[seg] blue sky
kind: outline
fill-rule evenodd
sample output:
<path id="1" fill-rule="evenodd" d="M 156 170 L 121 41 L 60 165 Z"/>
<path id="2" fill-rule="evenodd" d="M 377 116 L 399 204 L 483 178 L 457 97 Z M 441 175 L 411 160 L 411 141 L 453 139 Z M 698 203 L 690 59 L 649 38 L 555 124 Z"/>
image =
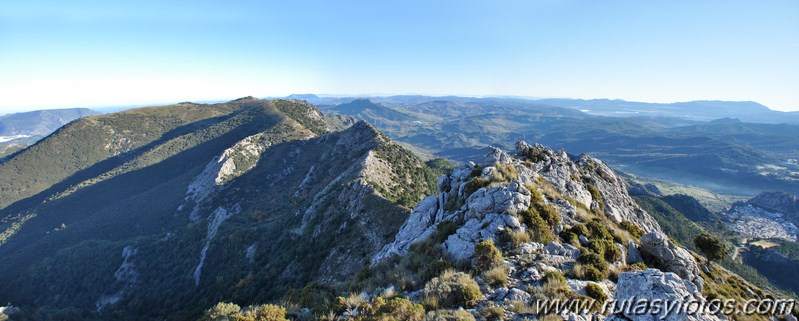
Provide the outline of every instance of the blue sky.
<path id="1" fill-rule="evenodd" d="M 668 102 L 704 99 L 757 101 L 777 110 L 799 110 L 799 1 L 454 1 L 12 1 L 0 0 L 0 112 L 45 108 L 141 105 L 187 101 L 231 99 L 243 96 L 280 96 L 293 93 L 348 94 L 514 95 L 540 97 L 605 98 L 658 102 Z"/>

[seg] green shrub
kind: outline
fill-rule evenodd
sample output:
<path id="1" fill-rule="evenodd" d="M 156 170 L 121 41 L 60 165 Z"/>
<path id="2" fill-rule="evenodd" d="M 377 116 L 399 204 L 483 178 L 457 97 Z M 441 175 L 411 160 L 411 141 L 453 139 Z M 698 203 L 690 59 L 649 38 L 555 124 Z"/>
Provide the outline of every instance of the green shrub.
<path id="1" fill-rule="evenodd" d="M 478 165 L 476 165 L 472 170 L 470 173 L 469 177 L 472 178 L 478 177 L 482 174 L 483 168 L 482 166 Z"/>
<path id="2" fill-rule="evenodd" d="M 599 208 L 603 211 L 605 210 L 605 206 L 601 193 L 597 187 L 591 184 L 586 184 L 586 186 L 594 201 L 598 204 Z"/>
<path id="3" fill-rule="evenodd" d="M 277 305 L 266 304 L 261 306 L 250 307 L 243 310 L 244 311 L 233 315 L 232 320 L 239 321 L 288 321 L 285 308 Z"/>
<path id="4" fill-rule="evenodd" d="M 540 205 L 538 209 L 540 213 L 541 218 L 545 221 L 550 225 L 556 225 L 561 223 L 561 217 L 557 210 L 554 206 L 548 204 L 546 205 Z"/>
<path id="5" fill-rule="evenodd" d="M 415 304 L 404 298 L 398 297 L 389 300 L 383 305 L 379 309 L 375 314 L 373 320 L 388 321 L 420 321 L 424 319 L 425 315 L 425 311 L 421 304 Z"/>
<path id="6" fill-rule="evenodd" d="M 637 262 L 628 266 L 627 266 L 626 270 L 629 271 L 647 270 L 648 268 L 648 266 L 643 262 Z"/>
<path id="7" fill-rule="evenodd" d="M 606 275 L 598 269 L 592 265 L 582 264 L 577 264 L 574 268 L 573 273 L 575 278 L 583 280 L 600 281 L 604 279 Z"/>
<path id="8" fill-rule="evenodd" d="M 444 158 L 435 158 L 424 162 L 429 167 L 436 173 L 439 175 L 449 175 L 456 166 L 450 161 Z"/>
<path id="9" fill-rule="evenodd" d="M 608 298 L 607 294 L 605 292 L 600 286 L 595 283 L 588 283 L 586 286 L 586 291 L 587 295 L 595 300 L 600 303 L 604 303 Z"/>
<path id="10" fill-rule="evenodd" d="M 547 272 L 542 280 L 543 284 L 543 287 L 534 286 L 528 286 L 526 290 L 535 298 L 542 299 L 550 298 L 551 299 L 564 298 L 570 291 L 568 288 L 566 279 L 564 275 L 557 271 L 550 272 Z"/>
<path id="11" fill-rule="evenodd" d="M 542 280 L 544 283 L 551 282 L 566 283 L 566 279 L 564 275 L 561 273 L 557 271 L 550 271 L 545 274 Z"/>
<path id="12" fill-rule="evenodd" d="M 694 244 L 709 260 L 714 261 L 719 261 L 723 260 L 726 256 L 726 245 L 718 238 L 707 233 L 702 233 L 694 239 Z"/>
<path id="13" fill-rule="evenodd" d="M 627 221 L 624 221 L 620 223 L 621 228 L 629 232 L 633 237 L 638 238 L 639 238 L 646 233 L 639 227 L 635 224 L 631 222 Z"/>
<path id="14" fill-rule="evenodd" d="M 475 269 L 479 272 L 483 272 L 488 270 L 496 264 L 500 262 L 502 257 L 501 252 L 496 247 L 492 239 L 489 239 L 478 243 L 475 247 L 474 253 Z"/>
<path id="15" fill-rule="evenodd" d="M 499 233 L 500 243 L 504 246 L 511 246 L 509 247 L 514 248 L 524 243 L 527 243 L 531 241 L 531 235 L 526 231 L 517 231 L 506 229 Z"/>
<path id="16" fill-rule="evenodd" d="M 604 257 L 605 253 L 606 250 L 610 241 L 609 241 L 602 239 L 593 239 L 588 242 L 587 248 L 598 255 Z"/>
<path id="17" fill-rule="evenodd" d="M 590 235 L 587 228 L 584 224 L 577 224 L 571 227 L 563 229 L 559 234 L 560 237 L 564 242 L 579 245 L 579 235 L 587 236 Z"/>
<path id="18" fill-rule="evenodd" d="M 516 180 L 518 180 L 519 176 L 519 172 L 513 165 L 507 164 L 496 164 L 495 167 L 496 169 L 493 174 L 491 180 L 493 182 L 510 182 Z"/>
<path id="19" fill-rule="evenodd" d="M 595 253 L 588 252 L 582 254 L 577 260 L 578 263 L 589 266 L 593 267 L 599 271 L 603 276 L 603 277 L 607 275 L 609 268 L 607 263 L 604 258 Z"/>
<path id="20" fill-rule="evenodd" d="M 622 251 L 617 247 L 615 243 L 608 241 L 609 245 L 608 247 L 607 245 L 604 255 L 605 259 L 609 262 L 615 262 L 621 260 L 622 260 Z"/>
<path id="21" fill-rule="evenodd" d="M 241 310 L 240 306 L 232 303 L 220 302 L 213 307 L 207 310 L 204 314 L 202 321 L 225 321 L 231 319 L 233 315 L 238 314 Z"/>
<path id="22" fill-rule="evenodd" d="M 572 232 L 567 230 L 563 230 L 559 235 L 559 236 L 562 240 L 564 243 L 568 243 L 574 245 L 579 245 L 579 236 L 576 234 Z"/>
<path id="23" fill-rule="evenodd" d="M 620 260 L 622 254 L 619 248 L 611 241 L 604 239 L 594 239 L 589 242 L 588 247 L 590 249 L 595 253 L 603 257 L 610 262 L 614 262 Z"/>
<path id="24" fill-rule="evenodd" d="M 554 206 L 547 204 L 546 203 L 543 196 L 535 186 L 531 186 L 527 188 L 531 191 L 531 210 L 544 220 L 544 221 L 550 225 L 555 225 L 561 223 L 561 217 L 557 210 Z"/>
<path id="25" fill-rule="evenodd" d="M 466 306 L 473 306 L 482 295 L 479 286 L 470 275 L 460 272 L 456 272 L 452 270 L 446 270 L 438 277 L 433 279 L 425 285 L 424 291 L 424 295 L 434 300 L 439 306 L 447 308 L 454 308 Z"/>
<path id="26" fill-rule="evenodd" d="M 487 180 L 480 177 L 476 177 L 474 178 L 473 178 L 468 182 L 464 188 L 464 198 L 465 198 L 472 194 L 481 188 L 488 186 L 488 184 L 491 182 Z"/>
<path id="27" fill-rule="evenodd" d="M 545 220 L 539 216 L 538 211 L 532 207 L 521 213 L 522 219 L 527 226 L 533 241 L 546 244 L 555 240 L 555 237 L 550 225 Z"/>
<path id="28" fill-rule="evenodd" d="M 450 261 L 442 259 L 436 259 L 431 261 L 427 264 L 425 264 L 420 273 L 421 281 L 427 281 L 439 275 L 444 271 L 453 267 Z"/>
<path id="29" fill-rule="evenodd" d="M 594 220 L 588 223 L 587 227 L 591 235 L 590 236 L 594 238 L 610 240 L 613 240 L 613 237 L 606 227 L 602 225 L 599 221 Z"/>
<path id="30" fill-rule="evenodd" d="M 521 212 L 519 215 L 521 222 L 529 226 L 530 225 L 535 221 L 541 219 L 540 215 L 534 206 L 530 206 L 527 210 Z"/>

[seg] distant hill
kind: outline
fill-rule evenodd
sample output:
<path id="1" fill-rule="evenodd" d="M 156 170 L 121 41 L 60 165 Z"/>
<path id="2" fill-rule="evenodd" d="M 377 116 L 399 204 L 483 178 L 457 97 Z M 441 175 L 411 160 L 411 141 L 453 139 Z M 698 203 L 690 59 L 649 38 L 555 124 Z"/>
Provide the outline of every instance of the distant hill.
<path id="1" fill-rule="evenodd" d="M 673 208 L 679 211 L 692 221 L 697 222 L 705 221 L 708 222 L 718 218 L 713 213 L 706 208 L 697 200 L 689 195 L 679 194 L 672 195 L 668 195 L 661 198 L 662 200 Z"/>
<path id="2" fill-rule="evenodd" d="M 0 136 L 28 135 L 31 136 L 44 136 L 54 131 L 65 124 L 75 119 L 91 115 L 99 114 L 96 111 L 84 108 L 75 108 L 71 109 L 64 109 L 42 110 L 4 115 L 0 117 Z"/>
<path id="3" fill-rule="evenodd" d="M 82 108 L 67 109 L 41 110 L 28 112 L 9 114 L 0 116 L 0 159 L 15 152 L 19 151 L 41 139 L 69 122 L 82 117 L 98 114 L 98 112 L 90 109 Z"/>
<path id="4" fill-rule="evenodd" d="M 416 117 L 382 105 L 374 102 L 368 99 L 358 99 L 351 102 L 342 104 L 325 109 L 330 113 L 349 116 L 364 120 L 378 126 L 397 126 L 403 123 L 418 120 Z"/>

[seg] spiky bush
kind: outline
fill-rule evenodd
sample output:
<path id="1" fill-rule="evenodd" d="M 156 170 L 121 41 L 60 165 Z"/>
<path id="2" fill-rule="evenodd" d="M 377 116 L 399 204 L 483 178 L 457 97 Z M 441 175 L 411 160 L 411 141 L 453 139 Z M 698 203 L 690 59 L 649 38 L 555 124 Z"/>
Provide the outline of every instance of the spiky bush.
<path id="1" fill-rule="evenodd" d="M 496 266 L 484 272 L 482 275 L 483 280 L 488 284 L 494 287 L 507 286 L 509 282 L 509 276 L 508 278 L 509 271 L 508 267 L 504 265 L 499 265 L 501 266 Z"/>
<path id="2" fill-rule="evenodd" d="M 424 295 L 437 303 L 438 306 L 446 308 L 468 307 L 475 305 L 482 294 L 476 281 L 468 274 L 451 270 L 447 270 L 438 277 L 433 279 L 425 285 L 424 291 Z"/>
<path id="3" fill-rule="evenodd" d="M 588 283 L 586 286 L 586 291 L 587 295 L 595 300 L 600 303 L 604 303 L 608 298 L 607 294 L 605 292 L 600 286 L 595 283 Z"/>
<path id="4" fill-rule="evenodd" d="M 501 252 L 496 247 L 492 239 L 490 239 L 480 242 L 475 246 L 474 255 L 475 269 L 479 272 L 483 272 L 488 270 L 496 264 L 500 262 L 502 257 Z"/>

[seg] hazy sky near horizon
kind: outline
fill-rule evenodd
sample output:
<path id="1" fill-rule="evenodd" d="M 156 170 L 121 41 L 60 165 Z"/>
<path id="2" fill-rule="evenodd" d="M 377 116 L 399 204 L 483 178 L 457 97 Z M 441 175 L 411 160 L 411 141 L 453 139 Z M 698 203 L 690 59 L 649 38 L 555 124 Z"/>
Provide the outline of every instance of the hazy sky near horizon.
<path id="1" fill-rule="evenodd" d="M 281 96 L 294 93 L 347 94 L 512 95 L 540 97 L 605 98 L 653 102 L 700 100 L 752 100 L 778 110 L 799 110 L 799 1 L 570 1 L 566 0 L 502 1 L 150 1 L 0 1 L 0 113 L 45 108 L 141 105 L 187 101 L 231 99 L 243 96 Z"/>

